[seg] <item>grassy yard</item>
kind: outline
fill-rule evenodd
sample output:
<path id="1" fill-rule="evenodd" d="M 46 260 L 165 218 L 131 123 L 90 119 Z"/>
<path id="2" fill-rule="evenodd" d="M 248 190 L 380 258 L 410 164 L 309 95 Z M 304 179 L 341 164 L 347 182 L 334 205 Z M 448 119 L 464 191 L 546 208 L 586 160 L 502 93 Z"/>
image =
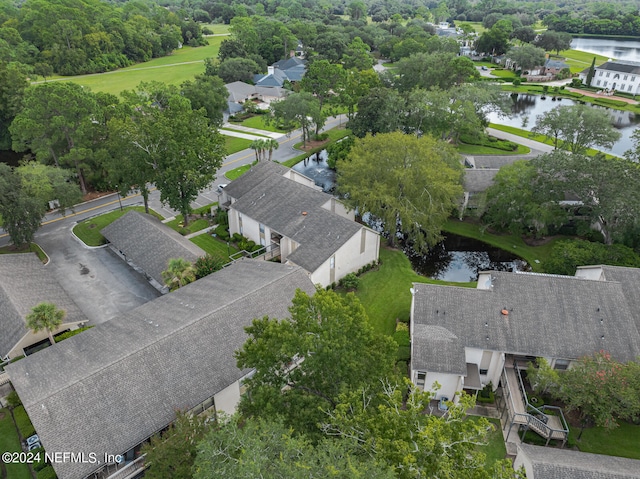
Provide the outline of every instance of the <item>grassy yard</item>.
<path id="1" fill-rule="evenodd" d="M 252 141 L 247 139 L 240 138 L 228 136 L 225 135 L 225 148 L 228 155 L 241 151 L 248 148 Z"/>
<path id="2" fill-rule="evenodd" d="M 72 81 L 96 91 L 100 91 L 117 95 L 124 90 L 133 90 L 141 82 L 157 81 L 165 83 L 178 85 L 185 81 L 193 79 L 195 75 L 204 72 L 204 59 L 217 56 L 220 44 L 226 37 L 207 37 L 209 45 L 195 48 L 186 46 L 165 57 L 156 58 L 146 62 L 133 65 L 116 71 L 103 73 L 70 77 L 53 77 L 46 80 Z"/>
<path id="3" fill-rule="evenodd" d="M 544 272 L 543 268 L 545 261 L 549 258 L 554 242 L 565 237 L 557 237 L 542 246 L 530 246 L 525 243 L 521 237 L 507 234 L 496 235 L 483 231 L 482 225 L 478 224 L 451 219 L 444 226 L 443 231 L 475 239 L 508 251 L 524 259 L 530 264 L 533 271 L 538 272 Z"/>
<path id="4" fill-rule="evenodd" d="M 34 252 L 43 263 L 48 262 L 48 257 L 40 247 L 35 243 L 31 243 L 29 247 L 25 245 L 19 249 L 16 248 L 12 245 L 5 246 L 0 248 L 0 254 L 14 254 Z"/>
<path id="5" fill-rule="evenodd" d="M 518 145 L 517 151 L 508 151 L 489 147 L 480 145 L 472 145 L 463 143 L 459 143 L 456 147 L 459 153 L 463 154 L 476 155 L 513 155 L 528 154 L 531 150 L 527 147 L 523 145 Z"/>
<path id="6" fill-rule="evenodd" d="M 356 294 L 362 303 L 375 330 L 385 334 L 392 335 L 395 329 L 396 318 L 404 320 L 409 320 L 411 300 L 410 288 L 414 282 L 471 287 L 475 287 L 475 283 L 457 283 L 434 280 L 421 276 L 414 272 L 408 259 L 402 251 L 381 247 L 380 252 L 380 259 L 381 263 L 379 267 L 364 274 L 360 278 L 360 285 Z"/>
<path id="7" fill-rule="evenodd" d="M 478 449 L 486 455 L 485 469 L 490 469 L 496 461 L 502 460 L 506 458 L 506 449 L 504 439 L 502 434 L 500 420 L 495 418 L 486 418 L 493 425 L 494 429 L 487 434 L 487 444 L 483 446 L 478 446 Z M 470 415 L 467 420 L 478 420 L 478 418 Z"/>
<path id="8" fill-rule="evenodd" d="M 240 124 L 246 127 L 254 128 L 267 131 L 281 133 L 286 133 L 286 131 L 279 129 L 274 125 L 268 124 L 264 121 L 265 119 L 265 115 L 257 115 L 244 120 Z"/>
<path id="9" fill-rule="evenodd" d="M 172 220 L 166 223 L 165 224 L 177 232 L 184 233 L 184 235 L 190 234 L 207 228 L 209 224 L 208 220 L 204 219 L 199 219 L 190 222 L 186 228 L 182 226 L 183 219 L 183 215 L 178 215 Z"/>
<path id="10" fill-rule="evenodd" d="M 203 234 L 191 238 L 190 241 L 197 245 L 210 255 L 219 256 L 223 258 L 228 259 L 230 255 L 238 252 L 238 250 L 232 245 L 227 246 L 227 242 L 215 238 L 208 234 Z"/>
<path id="11" fill-rule="evenodd" d="M 590 66 L 595 56 L 596 58 L 596 66 L 608 61 L 608 57 L 591 53 L 575 50 L 564 50 L 557 56 L 553 54 L 549 55 L 552 58 L 556 57 L 563 60 L 569 65 L 572 73 L 579 73 Z"/>
<path id="12" fill-rule="evenodd" d="M 517 78 L 517 77 L 516 73 L 512 70 L 506 69 L 494 69 L 490 71 L 492 75 L 502 78 Z"/>
<path id="13" fill-rule="evenodd" d="M 622 423 L 616 429 L 610 430 L 603 428 L 589 428 L 585 429 L 580 441 L 575 440 L 580 432 L 579 428 L 570 429 L 570 442 L 574 443 L 582 452 L 586 452 L 631 458 L 640 460 L 640 426 L 626 423 Z"/>
<path id="14" fill-rule="evenodd" d="M 106 244 L 106 240 L 100 232 L 100 230 L 122 216 L 130 210 L 144 212 L 144 206 L 134 206 L 132 207 L 127 207 L 122 210 L 118 209 L 105 214 L 94 217 L 77 224 L 73 229 L 76 236 L 89 246 L 99 246 Z M 162 220 L 162 216 L 150 209 L 150 213 Z"/>
<path id="15" fill-rule="evenodd" d="M 2 408 L 0 411 L 0 451 L 5 452 L 22 452 L 20 440 L 12 417 L 8 409 Z M 13 463 L 11 464 L 5 464 L 7 474 L 5 477 L 12 479 L 31 479 L 32 477 L 28 464 Z"/>
<path id="16" fill-rule="evenodd" d="M 244 173 L 250 169 L 253 164 L 252 162 L 252 164 L 244 165 L 234 169 L 227 172 L 226 172 L 224 176 L 228 179 L 232 181 L 243 175 Z"/>

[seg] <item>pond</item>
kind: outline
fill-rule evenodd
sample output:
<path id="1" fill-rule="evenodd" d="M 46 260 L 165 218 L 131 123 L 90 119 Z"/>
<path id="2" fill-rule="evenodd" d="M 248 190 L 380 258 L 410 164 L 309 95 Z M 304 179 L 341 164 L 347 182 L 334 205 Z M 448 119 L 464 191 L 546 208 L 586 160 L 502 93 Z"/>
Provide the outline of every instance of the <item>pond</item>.
<path id="1" fill-rule="evenodd" d="M 327 162 L 327 150 L 321 150 L 321 151 L 298 163 L 292 169 L 306 176 L 315 181 L 316 185 L 322 187 L 324 192 L 332 192 L 335 188 L 336 176 L 336 172 L 328 167 Z"/>
<path id="2" fill-rule="evenodd" d="M 506 251 L 476 240 L 452 234 L 446 234 L 445 240 L 436 245 L 427 255 L 417 254 L 412 248 L 405 248 L 405 253 L 410 260 L 414 270 L 419 274 L 435 279 L 446 281 L 461 282 L 477 281 L 479 272 L 490 270 L 501 271 L 531 271 L 530 267 L 526 261 Z"/>
<path id="3" fill-rule="evenodd" d="M 571 49 L 573 49 L 598 54 L 613 59 L 629 61 L 640 61 L 640 41 L 634 40 L 625 40 L 601 38 L 574 38 L 571 43 Z"/>
<path id="4" fill-rule="evenodd" d="M 565 98 L 554 101 L 552 94 L 548 94 L 544 100 L 542 96 L 527 94 L 512 94 L 511 98 L 513 102 L 511 117 L 501 116 L 494 112 L 488 114 L 489 121 L 493 123 L 511 126 L 524 129 L 530 131 L 535 125 L 537 117 L 563 105 L 574 105 L 579 103 Z M 612 124 L 622 135 L 619 141 L 614 144 L 611 149 L 600 148 L 601 151 L 619 156 L 623 156 L 625 152 L 633 147 L 633 142 L 631 136 L 640 121 L 640 117 L 631 112 L 612 109 L 586 103 L 589 107 L 603 109 L 612 115 Z"/>

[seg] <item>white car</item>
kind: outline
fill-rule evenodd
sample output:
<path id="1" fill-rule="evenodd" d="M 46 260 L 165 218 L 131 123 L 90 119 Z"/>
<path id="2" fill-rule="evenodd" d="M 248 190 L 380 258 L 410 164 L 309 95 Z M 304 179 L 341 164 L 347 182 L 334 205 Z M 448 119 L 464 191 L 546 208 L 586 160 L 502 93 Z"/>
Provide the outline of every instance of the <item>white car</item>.
<path id="1" fill-rule="evenodd" d="M 226 184 L 222 184 L 218 185 L 217 189 L 219 193 L 222 193 L 223 189 L 228 185 Z"/>

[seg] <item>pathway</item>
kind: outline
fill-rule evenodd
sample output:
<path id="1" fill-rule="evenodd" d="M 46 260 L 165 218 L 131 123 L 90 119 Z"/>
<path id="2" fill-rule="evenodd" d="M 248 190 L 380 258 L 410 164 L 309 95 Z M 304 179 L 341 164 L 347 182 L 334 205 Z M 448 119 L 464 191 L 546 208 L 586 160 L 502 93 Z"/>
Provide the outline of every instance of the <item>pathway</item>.
<path id="1" fill-rule="evenodd" d="M 264 136 L 260 136 L 234 131 L 223 129 L 219 129 L 219 133 L 226 136 L 235 137 L 248 140 L 263 140 L 267 138 Z"/>
<path id="2" fill-rule="evenodd" d="M 240 131 L 248 133 L 257 135 L 264 136 L 275 139 L 283 138 L 286 134 L 264 130 L 248 127 L 238 124 L 232 124 L 227 122 L 223 124 L 222 128 Z"/>
<path id="3" fill-rule="evenodd" d="M 611 99 L 620 101 L 631 104 L 638 104 L 638 101 L 628 98 L 614 95 L 610 96 L 597 93 L 576 88 L 567 88 L 568 91 L 583 94 L 583 95 L 595 98 Z"/>

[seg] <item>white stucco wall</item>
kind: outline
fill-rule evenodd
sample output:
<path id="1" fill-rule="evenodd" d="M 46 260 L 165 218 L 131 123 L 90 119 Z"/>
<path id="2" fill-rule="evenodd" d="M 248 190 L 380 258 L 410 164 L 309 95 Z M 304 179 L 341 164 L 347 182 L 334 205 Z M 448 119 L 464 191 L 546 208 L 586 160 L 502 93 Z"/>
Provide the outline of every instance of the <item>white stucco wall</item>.
<path id="1" fill-rule="evenodd" d="M 595 74 L 590 85 L 593 87 L 605 89 L 614 89 L 618 91 L 622 91 L 633 94 L 640 93 L 640 74 L 636 74 L 612 71 L 610 70 L 602 70 L 597 67 L 595 69 Z"/>
<path id="2" fill-rule="evenodd" d="M 240 382 L 236 381 L 221 391 L 214 395 L 214 402 L 217 413 L 218 412 L 222 411 L 230 415 L 235 413 L 238 404 L 240 400 Z"/>
<path id="3" fill-rule="evenodd" d="M 522 467 L 524 467 L 527 479 L 534 479 L 533 465 L 526 454 L 518 447 L 518 452 L 513 465 L 516 471 Z"/>
<path id="4" fill-rule="evenodd" d="M 331 199 L 321 206 L 326 210 L 331 211 L 340 216 L 348 219 L 355 222 L 355 210 L 348 210 L 345 205 L 335 198 L 331 198 Z"/>
<path id="5" fill-rule="evenodd" d="M 283 176 L 296 182 L 312 188 L 316 190 L 322 191 L 321 187 L 317 186 L 313 180 L 299 173 L 294 170 L 290 169 L 290 170 L 286 172 Z"/>
<path id="6" fill-rule="evenodd" d="M 334 280 L 336 283 L 347 274 L 352 272 L 356 272 L 365 265 L 379 259 L 379 245 L 380 239 L 379 234 L 363 226 L 360 231 L 355 234 L 334 254 L 335 258 L 335 273 Z M 330 259 L 327 259 L 321 266 L 311 273 L 311 279 L 314 284 L 320 284 L 325 287 L 331 284 Z M 362 230 L 365 235 L 365 251 L 361 253 Z"/>
<path id="7" fill-rule="evenodd" d="M 448 397 L 450 400 L 454 400 L 457 392 L 462 390 L 462 381 L 460 375 L 440 373 L 427 372 L 425 381 L 424 390 L 427 391 L 431 391 L 435 393 L 435 399 L 439 399 L 444 396 Z M 436 390 L 433 385 L 437 382 L 440 386 L 440 388 Z"/>
<path id="8" fill-rule="evenodd" d="M 46 330 L 42 330 L 37 333 L 30 331 L 25 334 L 8 353 L 7 355 L 9 359 L 24 355 L 24 349 L 45 339 L 49 339 Z M 85 322 L 73 322 L 69 323 L 64 323 L 51 333 L 55 335 L 66 330 L 75 330 L 82 326 Z"/>
<path id="9" fill-rule="evenodd" d="M 575 276 L 581 278 L 593 280 L 604 280 L 603 275 L 604 277 L 602 266 L 579 266 L 576 271 Z"/>

